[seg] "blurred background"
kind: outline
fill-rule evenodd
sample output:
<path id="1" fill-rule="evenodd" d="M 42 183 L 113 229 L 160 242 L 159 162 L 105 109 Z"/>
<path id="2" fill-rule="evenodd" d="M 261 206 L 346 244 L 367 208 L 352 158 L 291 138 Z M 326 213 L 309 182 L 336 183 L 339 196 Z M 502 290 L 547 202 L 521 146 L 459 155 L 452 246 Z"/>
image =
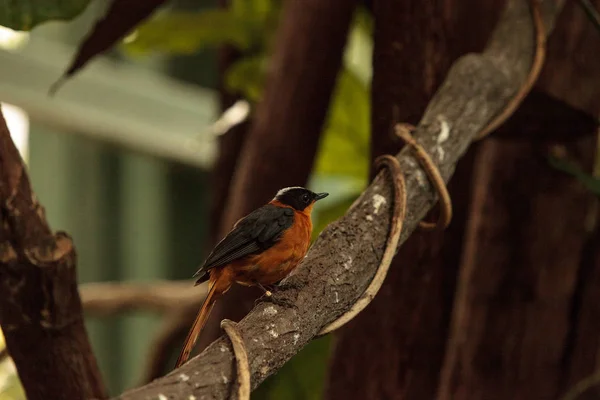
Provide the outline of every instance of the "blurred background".
<path id="1" fill-rule="evenodd" d="M 234 1 L 228 11 L 219 10 L 215 0 L 175 0 L 125 38 L 119 45 L 102 55 L 51 96 L 48 89 L 58 80 L 94 22 L 106 12 L 107 1 L 91 1 L 84 12 L 70 22 L 50 21 L 24 33 L 0 26 L 0 99 L 10 131 L 29 168 L 30 177 L 53 229 L 67 231 L 74 239 L 78 254 L 78 270 L 80 283 L 110 281 L 150 282 L 161 279 L 189 279 L 201 262 L 209 244 L 211 184 L 210 172 L 217 156 L 218 136 L 227 131 L 228 120 L 243 121 L 262 93 L 266 60 L 282 4 L 278 0 Z M 368 86 L 370 78 L 371 28 L 368 14 L 360 11 L 355 18 L 344 60 L 344 70 L 309 186 L 315 189 L 326 187 L 331 194 L 316 217 L 315 237 L 326 223 L 340 216 L 366 184 L 368 171 Z M 160 315 L 140 312 L 98 317 L 87 314 L 86 323 L 104 377 L 112 395 L 139 383 L 153 338 L 160 326 Z M 316 341 L 300 359 L 313 365 L 310 371 L 290 365 L 288 383 L 278 379 L 278 388 L 268 384 L 254 398 L 318 398 L 325 371 L 325 360 L 328 353 L 329 339 Z M 3 359 L 0 372 L 0 400 L 23 398 L 11 360 Z M 221 86 L 219 79 L 218 47 L 227 44 L 243 53 L 231 66 Z M 220 91 L 236 92 L 242 100 L 225 118 L 220 118 Z M 274 193 L 264 197 L 267 202 Z"/>

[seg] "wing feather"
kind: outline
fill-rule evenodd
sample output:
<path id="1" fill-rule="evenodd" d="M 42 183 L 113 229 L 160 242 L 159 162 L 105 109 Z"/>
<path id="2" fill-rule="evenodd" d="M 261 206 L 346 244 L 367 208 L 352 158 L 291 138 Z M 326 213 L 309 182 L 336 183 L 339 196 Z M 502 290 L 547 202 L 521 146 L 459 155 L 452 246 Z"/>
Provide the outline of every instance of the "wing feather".
<path id="1" fill-rule="evenodd" d="M 294 212 L 290 209 L 267 204 L 238 221 L 234 226 L 233 230 L 222 240 L 218 243 L 214 249 L 209 255 L 202 267 L 194 275 L 194 277 L 203 275 L 209 270 L 216 267 L 222 266 L 248 255 L 255 254 L 272 246 L 279 240 L 285 230 L 292 225 L 294 218 Z"/>

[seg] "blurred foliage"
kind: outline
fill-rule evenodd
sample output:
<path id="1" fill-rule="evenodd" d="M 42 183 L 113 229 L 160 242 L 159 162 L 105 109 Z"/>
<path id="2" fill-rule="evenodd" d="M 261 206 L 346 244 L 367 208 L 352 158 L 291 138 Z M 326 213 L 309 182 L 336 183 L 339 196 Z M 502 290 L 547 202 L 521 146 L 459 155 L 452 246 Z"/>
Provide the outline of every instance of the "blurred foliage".
<path id="1" fill-rule="evenodd" d="M 226 86 L 230 91 L 238 93 L 243 93 L 245 98 L 249 101 L 253 103 L 257 102 L 262 95 L 262 91 L 264 86 L 265 77 L 264 73 L 268 59 L 263 55 L 245 57 L 233 64 L 226 72 L 224 81 Z"/>
<path id="2" fill-rule="evenodd" d="M 85 10 L 91 0 L 4 0 L 0 2 L 0 26 L 4 26 L 15 30 L 24 31 L 28 31 L 42 23 L 53 20 L 69 20 L 75 17 Z"/>
<path id="3" fill-rule="evenodd" d="M 0 400 L 25 400 L 25 394 L 21 385 L 13 363 L 10 358 L 7 358 L 0 362 Z M 4 338 L 0 330 L 0 349 L 4 349 L 5 345 Z"/>
<path id="4" fill-rule="evenodd" d="M 359 10 L 355 15 L 345 51 L 343 68 L 339 74 L 315 162 L 310 185 L 315 191 L 318 187 L 332 194 L 315 208 L 313 239 L 330 223 L 342 216 L 367 185 L 370 159 L 370 101 L 369 97 L 371 72 L 372 36 L 372 20 L 370 14 L 364 10 Z M 267 64 L 281 9 L 281 0 L 232 0 L 231 8 L 184 14 L 163 12 L 138 28 L 124 48 L 131 56 L 138 56 L 154 52 L 173 54 L 189 54 L 204 48 L 228 44 L 240 51 L 241 56 L 228 70 L 224 79 L 227 89 L 242 96 L 252 103 L 259 101 L 263 93 Z M 326 337 L 311 342 L 276 374 L 265 381 L 252 395 L 253 399 L 320 399 L 322 395 L 332 338 Z"/>
<path id="5" fill-rule="evenodd" d="M 166 11 L 159 13 L 152 19 L 140 25 L 124 46 L 125 50 L 132 56 L 138 56 L 150 53 L 157 52 L 182 55 L 194 53 L 208 47 L 214 47 L 229 44 L 245 54 L 265 52 L 275 32 L 281 7 L 281 0 L 232 0 L 229 9 L 212 9 L 196 12 L 183 13 Z"/>
<path id="6" fill-rule="evenodd" d="M 133 36 L 134 40 L 126 44 L 126 49 L 133 55 L 142 55 L 151 51 L 159 51 L 177 54 L 192 54 L 203 48 L 227 43 L 244 50 L 248 50 L 255 42 L 256 38 L 260 33 L 251 21 L 238 17 L 227 10 L 208 10 L 202 12 L 192 13 L 174 12 L 166 14 L 161 14 L 150 23 L 142 25 Z"/>

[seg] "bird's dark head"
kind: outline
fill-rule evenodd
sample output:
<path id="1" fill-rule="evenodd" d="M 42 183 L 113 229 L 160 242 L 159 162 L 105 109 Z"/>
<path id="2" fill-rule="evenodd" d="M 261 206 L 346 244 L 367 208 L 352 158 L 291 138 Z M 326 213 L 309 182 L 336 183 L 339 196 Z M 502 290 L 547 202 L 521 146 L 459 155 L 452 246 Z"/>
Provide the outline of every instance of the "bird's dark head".
<path id="1" fill-rule="evenodd" d="M 290 206 L 296 210 L 303 211 L 312 206 L 315 202 L 328 196 L 328 193 L 315 193 L 303 187 L 289 187 L 280 190 L 273 200 L 277 201 L 285 205 Z"/>

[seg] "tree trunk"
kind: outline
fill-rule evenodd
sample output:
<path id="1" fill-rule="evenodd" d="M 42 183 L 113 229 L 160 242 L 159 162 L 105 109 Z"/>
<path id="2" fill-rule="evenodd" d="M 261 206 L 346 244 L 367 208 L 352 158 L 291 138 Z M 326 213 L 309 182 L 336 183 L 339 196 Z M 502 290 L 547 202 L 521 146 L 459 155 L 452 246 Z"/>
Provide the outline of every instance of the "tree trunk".
<path id="1" fill-rule="evenodd" d="M 576 179 L 550 167 L 546 157 L 547 144 L 490 140 L 483 144 L 475 163 L 477 185 L 474 189 L 453 319 L 453 332 L 450 338 L 439 399 L 555 399 L 562 393 L 569 366 L 577 326 L 572 324 L 578 317 L 576 310 L 572 309 L 582 257 L 582 251 L 590 235 L 585 228 L 593 197 Z M 569 147 L 589 169 L 594 151 L 594 137 L 589 137 Z"/>
<path id="2" fill-rule="evenodd" d="M 400 249 L 393 262 L 383 287 L 369 308 L 338 333 L 330 374 L 327 395 L 329 399 L 433 399 L 443 358 L 467 209 L 472 159 L 472 154 L 461 161 L 449 189 L 454 203 L 454 221 L 446 232 L 415 232 Z M 417 123 L 453 61 L 467 51 L 481 51 L 503 5 L 471 1 L 466 3 L 449 0 L 433 3 L 410 1 L 374 0 L 375 30 L 374 65 L 372 103 L 372 157 L 396 152 L 400 143 L 392 138 L 391 127 L 394 121 Z"/>
<path id="3" fill-rule="evenodd" d="M 81 303 L 77 289 L 76 256 L 71 238 L 62 233 L 53 234 L 45 219 L 43 207 L 39 204 L 32 190 L 25 166 L 11 138 L 0 109 L 0 322 L 6 341 L 7 348 L 15 364 L 28 399 L 74 399 L 105 398 L 107 394 L 84 325 Z"/>
<path id="4" fill-rule="evenodd" d="M 221 238 L 221 227 L 223 223 L 223 216 L 236 166 L 249 128 L 249 123 L 246 121 L 241 124 L 235 126 L 229 132 L 218 137 L 218 155 L 213 169 L 211 183 L 212 191 L 211 206 L 210 239 L 208 245 L 212 248 Z M 229 92 L 225 86 L 224 79 L 227 70 L 240 56 L 239 52 L 231 46 L 225 45 L 219 49 L 218 55 L 219 75 L 218 89 L 219 87 L 221 110 L 223 111 L 233 105 L 239 98 L 237 94 Z M 218 0 L 219 6 L 225 9 L 229 4 L 229 0 Z"/>

